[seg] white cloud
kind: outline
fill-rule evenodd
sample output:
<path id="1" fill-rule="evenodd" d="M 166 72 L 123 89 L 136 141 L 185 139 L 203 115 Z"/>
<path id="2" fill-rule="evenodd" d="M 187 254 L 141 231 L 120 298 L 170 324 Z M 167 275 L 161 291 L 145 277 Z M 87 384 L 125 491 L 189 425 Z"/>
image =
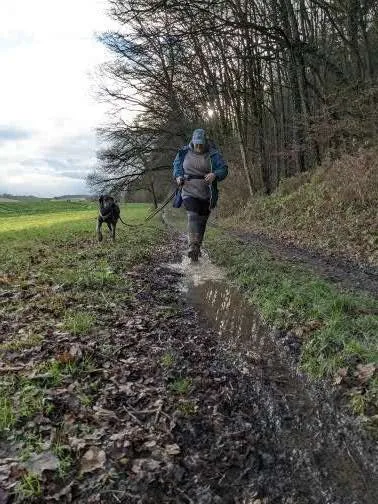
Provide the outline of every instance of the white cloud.
<path id="1" fill-rule="evenodd" d="M 23 0 L 16 2 L 12 0 L 2 0 L 0 8 L 0 66 L 2 73 L 0 84 L 0 129 L 26 132 L 25 136 L 0 142 L 0 192 L 10 192 L 10 187 L 17 188 L 17 193 L 32 193 L 49 196 L 54 191 L 67 193 L 68 186 L 75 192 L 81 193 L 86 191 L 84 183 L 63 175 L 59 177 L 59 160 L 62 164 L 62 172 L 73 174 L 77 172 L 84 174 L 95 163 L 95 130 L 105 119 L 105 107 L 96 102 L 94 94 L 96 87 L 93 77 L 97 65 L 109 58 L 105 50 L 94 38 L 94 33 L 111 29 L 111 20 L 105 16 L 107 0 L 67 0 L 60 2 L 49 0 Z M 23 171 L 27 160 L 35 160 L 28 167 L 27 177 Z M 50 159 L 53 175 L 46 170 Z"/>
<path id="2" fill-rule="evenodd" d="M 1 192 L 19 195 L 32 195 L 40 197 L 52 197 L 67 194 L 87 194 L 88 192 L 84 180 L 76 180 L 69 177 L 61 176 L 54 176 L 50 174 L 45 174 L 33 173 L 31 174 L 23 173 L 19 175 L 9 175 L 2 186 L 3 188 Z M 20 173 L 18 169 L 16 173 Z"/>

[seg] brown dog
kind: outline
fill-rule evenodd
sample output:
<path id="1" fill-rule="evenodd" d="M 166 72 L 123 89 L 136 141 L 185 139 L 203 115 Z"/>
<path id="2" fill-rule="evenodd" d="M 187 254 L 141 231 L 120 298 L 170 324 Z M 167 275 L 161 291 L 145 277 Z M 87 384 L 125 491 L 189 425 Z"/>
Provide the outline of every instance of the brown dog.
<path id="1" fill-rule="evenodd" d="M 102 224 L 106 223 L 113 241 L 115 240 L 116 225 L 118 220 L 120 216 L 120 209 L 114 198 L 109 195 L 101 195 L 99 199 L 100 210 L 99 213 L 97 227 L 98 240 L 101 242 L 103 238 L 101 230 Z"/>

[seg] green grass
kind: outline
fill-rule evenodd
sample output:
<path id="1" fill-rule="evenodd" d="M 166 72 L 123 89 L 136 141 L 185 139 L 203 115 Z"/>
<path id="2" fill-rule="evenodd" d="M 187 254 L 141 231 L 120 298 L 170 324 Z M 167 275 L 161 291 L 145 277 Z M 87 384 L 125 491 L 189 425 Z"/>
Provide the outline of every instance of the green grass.
<path id="1" fill-rule="evenodd" d="M 209 230 L 206 241 L 207 246 L 214 261 L 227 269 L 229 277 L 239 285 L 267 322 L 280 328 L 290 330 L 301 329 L 302 341 L 301 368 L 315 377 L 333 377 L 340 368 L 346 367 L 352 377 L 358 364 L 378 363 L 378 301 L 371 296 L 351 292 L 344 292 L 307 270 L 287 262 L 277 261 L 266 251 L 238 241 L 217 230 Z M 378 382 L 372 377 L 363 389 L 364 402 L 363 413 L 373 406 L 375 412 L 378 407 L 377 398 Z"/>
<path id="2" fill-rule="evenodd" d="M 40 335 L 34 334 L 30 334 L 23 337 L 18 337 L 10 341 L 5 342 L 0 344 L 0 353 L 8 351 L 18 351 L 36 346 L 37 346 L 43 341 L 43 337 Z"/>
<path id="3" fill-rule="evenodd" d="M 63 478 L 68 474 L 73 464 L 73 458 L 70 452 L 68 447 L 56 441 L 52 448 L 52 452 L 58 457 L 59 461 L 59 477 Z"/>
<path id="4" fill-rule="evenodd" d="M 52 214 L 83 211 L 90 210 L 96 207 L 96 204 L 88 201 L 78 201 L 74 202 L 62 201 L 38 200 L 22 200 L 24 201 L 12 202 L 13 203 L 0 202 L 0 218 L 20 217 L 24 220 L 26 215 L 39 215 L 46 216 L 46 214 Z"/>
<path id="5" fill-rule="evenodd" d="M 0 288 L 10 295 L 0 307 L 0 318 L 8 324 L 9 329 L 0 344 L 0 354 L 5 366 L 17 365 L 13 358 L 8 364 L 7 359 L 10 354 L 29 352 L 28 357 L 21 365 L 32 364 L 26 373 L 10 373 L 0 381 L 0 437 L 12 438 L 40 413 L 47 415 L 54 412 L 53 404 L 48 400 L 48 391 L 75 380 L 79 399 L 83 405 L 90 407 L 93 403 L 92 393 L 96 388 L 96 364 L 88 354 L 65 363 L 65 354 L 70 350 L 70 342 L 55 351 L 55 331 L 67 331 L 73 336 L 85 337 L 96 332 L 104 314 L 112 311 L 118 302 L 127 302 L 130 297 L 130 280 L 124 274 L 136 264 L 148 260 L 154 252 L 156 244 L 164 240 L 166 234 L 159 220 L 155 219 L 140 227 L 127 228 L 119 224 L 115 244 L 105 232 L 104 241 L 99 245 L 95 231 L 98 208 L 96 204 L 86 202 L 44 201 L 25 200 L 19 203 L 0 203 Z M 134 224 L 142 223 L 150 209 L 149 205 L 131 204 L 120 207 L 123 220 Z M 19 487 L 22 494 L 38 495 L 38 482 L 28 475 Z M 70 466 L 69 453 L 62 453 L 62 472 L 66 472 Z M 49 360 L 45 361 L 46 355 L 35 348 L 41 344 L 50 349 Z M 38 376 L 32 379 L 27 378 L 32 371 Z M 31 440 L 34 434 L 31 430 L 27 435 Z M 88 376 L 94 377 L 88 383 Z"/>
<path id="6" fill-rule="evenodd" d="M 20 461 L 24 462 L 28 461 L 33 454 L 41 454 L 44 450 L 44 443 L 43 438 L 41 434 L 37 434 L 30 432 L 26 438 L 21 436 L 18 440 L 22 445 L 22 450 L 20 454 Z"/>
<path id="7" fill-rule="evenodd" d="M 178 378 L 169 384 L 169 388 L 172 393 L 179 395 L 187 395 L 191 389 L 192 385 L 192 380 L 187 378 Z"/>
<path id="8" fill-rule="evenodd" d="M 0 306 L 0 318 L 5 328 L 0 343 L 0 356 L 3 367 L 9 367 L 10 372 L 0 377 L 0 440 L 3 450 L 17 446 L 18 452 L 10 454 L 25 462 L 34 454 L 50 449 L 60 460 L 53 481 L 66 480 L 77 464 L 77 454 L 67 443 L 64 415 L 70 413 L 61 397 L 71 394 L 68 390 L 72 386 L 72 402 L 86 415 L 77 417 L 78 430 L 94 429 L 90 422 L 92 409 L 99 397 L 104 355 L 100 348 L 108 349 L 108 361 L 112 362 L 114 347 L 106 337 L 107 321 L 114 316 L 115 311 L 125 309 L 131 298 L 132 277 L 126 275 L 133 266 L 148 261 L 155 251 L 155 245 L 163 242 L 166 236 L 163 226 L 157 218 L 140 227 L 127 228 L 119 224 L 115 244 L 104 232 L 104 242 L 98 243 L 96 235 L 97 205 L 85 202 L 58 202 L 24 200 L 19 203 L 0 202 L 0 290 L 6 294 Z M 15 502 L 38 502 L 45 491 L 45 477 L 30 473 L 20 474 L 14 492 Z M 141 224 L 150 209 L 149 205 L 134 204 L 121 207 L 122 219 L 133 224 Z M 37 418 L 49 418 L 51 426 L 59 426 L 62 432 L 52 438 L 50 432 L 41 429 Z M 80 341 L 80 352 L 72 347 L 74 339 Z"/>
<path id="9" fill-rule="evenodd" d="M 93 328 L 95 321 L 94 315 L 86 312 L 67 312 L 64 318 L 63 327 L 74 335 L 86 334 Z"/>
<path id="10" fill-rule="evenodd" d="M 95 369 L 95 365 L 91 357 L 85 356 L 83 358 L 75 360 L 69 360 L 66 362 L 61 362 L 54 359 L 42 362 L 35 370 L 41 375 L 40 386 L 42 388 L 61 386 L 65 381 L 69 382 L 75 379 L 84 379 L 90 375 Z M 63 353 L 62 358 L 64 359 L 65 355 Z"/>
<path id="11" fill-rule="evenodd" d="M 21 480 L 16 487 L 16 494 L 19 498 L 23 500 L 42 496 L 42 489 L 40 480 L 38 475 L 31 473 L 27 473 L 21 477 Z"/>
<path id="12" fill-rule="evenodd" d="M 170 368 L 174 365 L 175 361 L 175 358 L 173 354 L 169 352 L 167 352 L 161 357 L 160 362 L 161 366 L 164 368 Z"/>
<path id="13" fill-rule="evenodd" d="M 0 398 L 0 435 L 4 431 L 6 431 L 12 427 L 16 423 L 16 418 L 12 404 L 10 399 L 7 394 L 6 396 L 1 395 Z"/>
<path id="14" fill-rule="evenodd" d="M 198 410 L 198 406 L 197 405 L 194 401 L 186 400 L 181 400 L 178 405 L 178 410 L 182 412 L 184 415 L 189 417 L 194 415 L 196 414 Z"/>
<path id="15" fill-rule="evenodd" d="M 25 422 L 37 413 L 42 413 L 48 409 L 48 405 L 45 396 L 44 390 L 32 382 L 21 379 L 9 379 L 3 381 L 0 387 L 0 436 L 11 429 L 19 422 Z"/>
<path id="16" fill-rule="evenodd" d="M 0 284 L 14 274 L 19 279 L 41 278 L 46 282 L 57 282 L 67 280 L 70 284 L 75 283 L 80 287 L 87 286 L 102 286 L 107 283 L 113 283 L 117 270 L 133 264 L 149 257 L 152 245 L 161 233 L 155 220 L 139 228 L 126 228 L 119 224 L 117 232 L 117 241 L 114 248 L 106 233 L 103 244 L 98 245 L 95 233 L 97 207 L 93 204 L 53 202 L 41 204 L 46 212 L 42 214 L 42 208 L 36 203 L 21 205 L 26 211 L 18 216 L 8 214 L 15 211 L 2 212 L 1 208 L 8 206 L 12 209 L 16 203 L 2 204 L 0 211 L 0 243 L 7 245 L 0 248 Z M 149 206 L 136 204 L 121 207 L 121 214 L 124 220 L 133 224 L 141 223 L 149 210 Z M 54 212 L 55 205 L 59 205 L 59 211 Z"/>

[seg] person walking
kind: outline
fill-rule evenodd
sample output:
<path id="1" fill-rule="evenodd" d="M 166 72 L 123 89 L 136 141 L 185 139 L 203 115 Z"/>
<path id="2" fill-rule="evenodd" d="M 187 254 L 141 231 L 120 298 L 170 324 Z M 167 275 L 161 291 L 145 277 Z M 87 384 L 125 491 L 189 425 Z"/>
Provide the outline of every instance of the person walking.
<path id="1" fill-rule="evenodd" d="M 188 256 L 192 261 L 196 262 L 201 254 L 201 248 L 208 218 L 212 209 L 216 206 L 218 199 L 218 192 L 217 183 L 225 179 L 228 174 L 228 166 L 218 150 L 207 138 L 204 129 L 195 129 L 190 143 L 179 150 L 173 163 L 173 175 L 181 191 L 182 202 L 187 212 L 188 220 L 188 241 L 189 245 Z"/>

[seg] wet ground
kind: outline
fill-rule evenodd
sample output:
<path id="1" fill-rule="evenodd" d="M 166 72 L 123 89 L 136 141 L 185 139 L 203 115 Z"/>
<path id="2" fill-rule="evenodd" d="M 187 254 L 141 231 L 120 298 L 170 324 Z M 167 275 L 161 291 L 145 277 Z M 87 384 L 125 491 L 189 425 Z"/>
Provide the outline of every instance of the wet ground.
<path id="1" fill-rule="evenodd" d="M 324 279 L 328 280 L 342 288 L 366 292 L 378 295 L 378 268 L 367 264 L 362 264 L 331 254 L 326 255 L 325 253 L 309 249 L 305 247 L 301 248 L 293 244 L 264 235 L 260 233 L 254 233 L 238 232 L 230 230 L 224 230 L 237 239 L 256 247 L 269 252 L 277 259 L 291 262 L 308 268 Z M 168 225 L 183 232 L 186 225 L 186 216 L 184 211 L 169 208 L 165 210 L 163 218 Z M 209 225 L 222 229 L 217 219 L 211 214 L 209 221 Z"/>
<path id="2" fill-rule="evenodd" d="M 217 334 L 219 347 L 228 362 L 233 364 L 250 384 L 249 397 L 244 399 L 249 406 L 253 428 L 258 430 L 264 440 L 270 439 L 261 457 L 260 476 L 264 490 L 274 502 L 374 503 L 378 501 L 378 450 L 374 441 L 367 439 L 358 422 L 349 415 L 326 383 L 313 383 L 298 372 L 297 366 L 300 344 L 294 336 L 266 327 L 247 299 L 225 279 L 222 271 L 212 264 L 205 253 L 199 263 L 192 265 L 185 256 L 180 263 L 169 267 L 181 273 L 180 288 L 189 304 L 194 307 L 199 323 Z M 277 243 L 264 237 L 244 235 L 239 238 L 270 250 L 276 257 L 306 264 L 322 276 L 344 287 L 350 287 L 371 292 L 377 292 L 378 282 L 377 272 L 371 268 L 361 268 L 356 265 Z M 181 231 L 185 230 L 185 213 L 167 213 L 165 217 L 168 224 Z M 284 496 L 290 486 L 295 498 Z M 182 246 L 185 249 L 185 237 L 181 236 Z"/>
<path id="3" fill-rule="evenodd" d="M 185 238 L 172 235 L 172 242 L 156 251 L 156 256 L 148 266 L 140 265 L 124 273 L 127 296 L 116 308 L 98 307 L 103 324 L 96 333 L 71 337 L 58 330 L 43 347 L 44 358 L 74 350 L 78 360 L 81 354 L 90 355 L 93 367 L 82 383 L 80 378 L 67 378 L 60 387 L 49 391 L 49 400 L 55 407 L 49 417 L 41 416 L 25 427 L 46 443 L 59 434 L 59 440 L 73 459 L 73 464 L 64 478 L 56 478 L 46 470 L 43 474 L 43 495 L 25 502 L 32 503 L 55 502 L 64 503 L 199 504 L 376 504 L 378 493 L 378 448 L 355 419 L 347 414 L 325 384 L 310 382 L 295 370 L 298 342 L 263 325 L 252 306 L 224 279 L 223 272 L 214 266 L 205 254 L 195 266 L 184 257 Z M 19 449 L 16 440 L 0 446 L 0 484 L 0 502 L 14 503 L 11 491 L 22 467 L 11 451 Z M 78 401 L 78 392 L 85 386 L 91 402 Z M 26 363 L 40 352 L 32 349 L 22 357 Z"/>
<path id="4" fill-rule="evenodd" d="M 205 254 L 198 265 L 190 265 L 186 258 L 179 264 L 172 267 L 182 273 L 181 289 L 197 313 L 200 322 L 216 333 L 223 355 L 243 376 L 242 381 L 248 382 L 250 387 L 243 401 L 243 410 L 249 411 L 250 428 L 261 436 L 263 450 L 260 455 L 257 479 L 262 484 L 259 492 L 276 502 L 372 503 L 377 501 L 378 491 L 376 448 L 367 440 L 363 441 L 364 435 L 354 420 L 342 411 L 337 401 L 322 383 L 311 383 L 296 371 L 295 363 L 299 344 L 284 334 L 267 328 L 249 303 L 238 291 L 223 280 L 222 271 L 212 265 Z M 233 400 L 240 401 L 237 389 Z M 253 470 L 247 466 L 244 470 L 248 473 Z M 234 412 L 240 414 L 240 405 Z M 256 448 L 256 444 L 250 446 L 251 451 Z"/>

